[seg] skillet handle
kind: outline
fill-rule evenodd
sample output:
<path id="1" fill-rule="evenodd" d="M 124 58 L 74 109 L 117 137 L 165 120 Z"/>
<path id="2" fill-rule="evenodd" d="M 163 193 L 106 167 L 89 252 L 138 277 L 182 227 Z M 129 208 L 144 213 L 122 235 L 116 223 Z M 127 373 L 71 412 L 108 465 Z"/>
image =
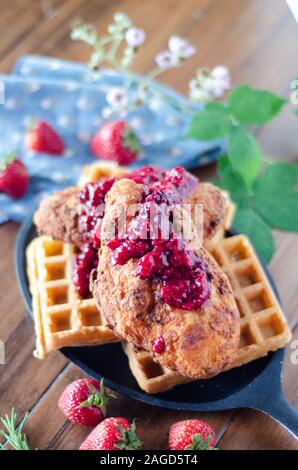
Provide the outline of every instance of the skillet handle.
<path id="1" fill-rule="evenodd" d="M 262 408 L 259 408 L 260 410 L 270 416 L 284 427 L 298 440 L 298 412 L 288 401 L 281 393 L 276 396 L 274 396 L 266 403 L 262 404 Z"/>

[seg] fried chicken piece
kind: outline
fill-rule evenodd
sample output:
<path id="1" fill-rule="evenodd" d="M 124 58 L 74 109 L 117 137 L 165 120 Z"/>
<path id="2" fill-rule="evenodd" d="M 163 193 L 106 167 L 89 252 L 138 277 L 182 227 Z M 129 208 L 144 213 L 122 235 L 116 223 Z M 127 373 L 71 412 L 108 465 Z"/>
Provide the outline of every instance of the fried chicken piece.
<path id="1" fill-rule="evenodd" d="M 40 206 L 35 214 L 34 219 L 35 224 L 40 235 L 47 235 L 59 240 L 76 244 L 77 246 L 81 246 L 83 242 L 83 235 L 79 233 L 77 208 L 78 210 L 79 200 L 78 196 L 80 190 L 77 186 L 57 192 L 41 202 Z M 204 239 L 211 239 L 223 224 L 227 207 L 227 199 L 220 189 L 209 183 L 199 183 L 196 188 L 185 202 L 189 204 L 203 204 L 203 233 Z"/>
<path id="2" fill-rule="evenodd" d="M 50 196 L 41 202 L 39 208 L 34 215 L 34 222 L 37 228 L 39 235 L 45 235 L 50 236 L 55 239 L 74 244 L 79 247 L 83 242 L 83 238 L 78 229 L 78 211 L 77 211 L 79 202 L 78 197 L 80 191 L 78 187 L 69 187 Z"/>
<path id="3" fill-rule="evenodd" d="M 120 338 L 130 343 L 136 348 L 145 350 L 151 353 L 159 363 L 192 379 L 210 377 L 225 369 L 232 361 L 239 342 L 240 330 L 239 315 L 231 287 L 227 278 L 210 254 L 203 247 L 196 253 L 207 266 L 211 281 L 210 297 L 201 308 L 191 311 L 175 308 L 164 302 L 158 294 L 161 286 L 152 283 L 150 279 L 141 279 L 136 273 L 137 259 L 131 259 L 124 265 L 112 264 L 113 251 L 106 245 L 105 240 L 115 217 L 116 205 L 120 203 L 130 205 L 138 203 L 141 199 L 142 187 L 131 181 L 123 179 L 115 184 L 106 197 L 106 210 L 102 225 L 102 245 L 99 255 L 99 265 L 91 283 L 93 294 L 108 324 Z M 155 354 L 153 346 L 154 341 L 162 336 L 166 346 L 163 354 Z"/>

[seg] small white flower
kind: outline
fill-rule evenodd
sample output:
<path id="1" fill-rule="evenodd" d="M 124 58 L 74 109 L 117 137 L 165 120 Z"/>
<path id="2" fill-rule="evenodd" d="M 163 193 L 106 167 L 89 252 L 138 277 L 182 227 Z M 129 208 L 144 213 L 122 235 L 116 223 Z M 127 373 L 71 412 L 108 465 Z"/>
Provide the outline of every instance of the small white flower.
<path id="1" fill-rule="evenodd" d="M 119 109 L 120 108 L 126 107 L 128 103 L 128 99 L 127 94 L 125 90 L 121 88 L 113 88 L 107 93 L 106 98 L 107 102 L 109 103 L 111 107 Z"/>
<path id="2" fill-rule="evenodd" d="M 217 79 L 220 79 L 227 82 L 230 82 L 230 73 L 227 67 L 223 66 L 217 66 L 212 70 L 211 75 L 211 76 Z"/>
<path id="3" fill-rule="evenodd" d="M 211 92 L 202 88 L 198 85 L 197 86 L 190 89 L 190 93 L 189 94 L 190 98 L 194 101 L 197 101 L 204 104 L 207 103 L 212 100 L 212 96 Z"/>
<path id="4" fill-rule="evenodd" d="M 208 103 L 208 102 L 222 97 L 229 88 L 230 90 L 231 83 L 230 74 L 227 68 L 222 66 L 218 66 L 211 71 L 204 69 L 198 71 L 196 79 L 191 80 L 189 84 L 190 92 L 190 98 L 196 101 L 199 101 L 203 103 Z"/>
<path id="5" fill-rule="evenodd" d="M 115 23 L 119 24 L 126 28 L 130 26 L 131 25 L 131 21 L 130 19 L 125 13 L 121 12 L 117 12 L 116 14 L 115 12 L 114 19 Z"/>
<path id="6" fill-rule="evenodd" d="M 126 41 L 129 46 L 133 48 L 136 48 L 140 46 L 144 43 L 146 36 L 144 30 L 135 27 L 131 27 L 126 31 L 125 36 Z"/>
<path id="7" fill-rule="evenodd" d="M 174 67 L 176 64 L 175 58 L 174 57 L 169 50 L 165 50 L 159 53 L 155 56 L 155 60 L 158 66 L 162 69 L 166 69 Z"/>
<path id="8" fill-rule="evenodd" d="M 168 42 L 169 51 L 177 58 L 184 59 L 188 58 L 195 54 L 196 50 L 196 48 L 188 41 L 186 39 L 179 36 L 174 35 L 172 36 L 171 36 Z"/>

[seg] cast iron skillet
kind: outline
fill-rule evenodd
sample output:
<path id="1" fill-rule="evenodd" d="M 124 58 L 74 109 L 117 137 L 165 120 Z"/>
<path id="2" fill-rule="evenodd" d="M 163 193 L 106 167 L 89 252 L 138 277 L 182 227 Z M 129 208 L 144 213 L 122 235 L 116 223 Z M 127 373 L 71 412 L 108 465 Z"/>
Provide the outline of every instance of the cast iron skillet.
<path id="1" fill-rule="evenodd" d="M 151 395 L 147 394 L 140 389 L 129 369 L 126 357 L 119 343 L 100 346 L 64 348 L 61 351 L 65 356 L 90 376 L 97 377 L 104 377 L 106 385 L 119 393 L 152 405 L 174 409 L 178 409 L 197 411 L 214 411 L 238 408 L 251 408 L 259 410 L 271 416 L 285 427 L 296 437 L 298 436 L 298 411 L 290 405 L 283 395 L 281 384 L 281 374 L 285 351 L 281 349 L 267 356 L 235 369 L 220 374 L 213 378 L 206 380 L 200 380 L 187 384 L 179 385 L 166 393 Z M 16 267 L 19 284 L 29 312 L 31 312 L 31 296 L 29 291 L 26 270 L 25 250 L 29 242 L 36 236 L 36 231 L 30 216 L 22 227 L 20 231 L 16 246 Z M 277 296 L 278 295 L 273 281 L 264 263 L 262 264 Z"/>

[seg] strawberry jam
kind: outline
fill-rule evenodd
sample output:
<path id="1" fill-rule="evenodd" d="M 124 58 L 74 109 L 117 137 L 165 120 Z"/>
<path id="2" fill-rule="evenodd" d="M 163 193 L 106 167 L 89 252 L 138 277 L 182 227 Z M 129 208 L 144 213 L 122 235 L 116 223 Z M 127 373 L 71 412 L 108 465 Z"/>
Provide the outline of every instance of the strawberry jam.
<path id="1" fill-rule="evenodd" d="M 206 267 L 198 255 L 194 252 L 183 238 L 177 238 L 171 232 L 166 240 L 161 235 L 161 229 L 155 230 L 155 237 L 151 236 L 152 222 L 157 224 L 154 211 L 154 207 L 164 206 L 168 207 L 167 214 L 171 222 L 172 213 L 174 205 L 182 203 L 193 190 L 197 184 L 197 180 L 183 168 L 177 167 L 170 171 L 162 172 L 162 179 L 156 179 L 154 174 L 145 175 L 142 181 L 147 181 L 144 186 L 143 195 L 138 214 L 132 222 L 124 239 L 111 239 L 107 244 L 113 251 L 113 263 L 123 265 L 132 258 L 138 259 L 136 271 L 138 276 L 143 279 L 150 279 L 155 286 L 159 285 L 158 295 L 169 305 L 186 310 L 194 310 L 200 308 L 208 299 L 210 295 L 210 283 Z"/>
<path id="2" fill-rule="evenodd" d="M 78 229 L 84 238 L 84 242 L 79 254 L 75 257 L 75 264 L 73 274 L 73 280 L 77 291 L 81 297 L 85 298 L 90 295 L 89 284 L 90 273 L 98 265 L 98 250 L 100 246 L 100 232 L 102 219 L 104 215 L 105 201 L 105 196 L 115 182 L 115 178 L 108 178 L 95 183 L 87 183 L 81 191 L 79 195 L 78 225 Z M 125 175 L 125 177 L 134 181 L 139 184 L 149 185 L 157 181 L 163 177 L 165 172 L 163 170 L 151 167 L 144 167 Z M 141 246 L 136 244 L 134 251 L 131 251 L 128 259 L 137 255 L 141 251 Z"/>
<path id="3" fill-rule="evenodd" d="M 100 246 L 100 227 L 102 219 L 104 215 L 104 204 L 105 196 L 116 180 L 111 178 L 95 183 L 88 183 L 81 191 L 79 195 L 78 230 L 84 237 L 84 243 L 79 253 L 75 258 L 75 262 L 73 274 L 73 280 L 77 291 L 82 298 L 86 298 L 90 295 L 89 284 L 90 272 L 97 267 L 98 261 L 98 249 Z"/>
<path id="4" fill-rule="evenodd" d="M 161 354 L 165 352 L 166 346 L 165 341 L 163 336 L 159 336 L 156 340 L 152 342 L 152 348 L 155 354 Z"/>

